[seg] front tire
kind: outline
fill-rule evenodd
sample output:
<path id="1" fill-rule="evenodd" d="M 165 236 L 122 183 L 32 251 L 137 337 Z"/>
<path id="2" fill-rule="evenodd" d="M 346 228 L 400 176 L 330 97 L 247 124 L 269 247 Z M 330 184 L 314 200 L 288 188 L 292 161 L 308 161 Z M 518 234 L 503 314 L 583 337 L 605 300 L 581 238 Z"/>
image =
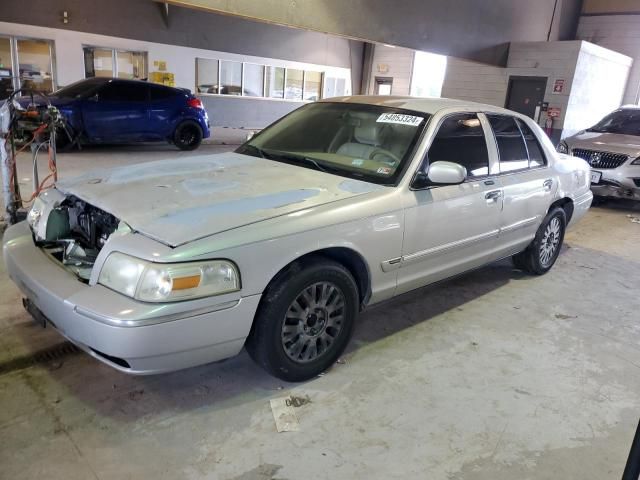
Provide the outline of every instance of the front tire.
<path id="1" fill-rule="evenodd" d="M 194 121 L 184 121 L 178 125 L 174 132 L 173 141 L 176 146 L 181 150 L 186 151 L 195 150 L 201 144 L 203 137 L 203 133 L 201 127 Z"/>
<path id="2" fill-rule="evenodd" d="M 536 275 L 541 275 L 547 273 L 555 263 L 562 247 L 566 225 L 566 212 L 561 208 L 554 208 L 547 215 L 540 226 L 531 244 L 522 252 L 513 256 L 512 259 L 515 267 L 528 273 Z"/>
<path id="3" fill-rule="evenodd" d="M 337 262 L 319 256 L 300 264 L 296 263 L 271 283 L 264 294 L 246 347 L 253 359 L 269 373 L 285 381 L 296 382 L 307 380 L 316 376 L 331 366 L 344 351 L 352 334 L 354 321 L 358 311 L 359 296 L 355 280 L 347 269 Z"/>

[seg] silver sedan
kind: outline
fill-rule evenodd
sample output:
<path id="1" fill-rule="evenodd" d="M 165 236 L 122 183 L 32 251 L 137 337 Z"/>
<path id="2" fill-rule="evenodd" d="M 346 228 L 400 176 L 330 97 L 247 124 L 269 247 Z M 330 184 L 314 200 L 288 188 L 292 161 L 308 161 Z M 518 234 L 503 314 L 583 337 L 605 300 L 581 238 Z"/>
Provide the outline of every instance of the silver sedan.
<path id="1" fill-rule="evenodd" d="M 159 373 L 219 360 L 236 354 L 245 346 L 259 365 L 284 380 L 299 381 L 313 377 L 331 365 L 347 346 L 358 312 L 397 295 L 510 256 L 517 267 L 532 274 L 546 274 L 558 257 L 566 228 L 580 219 L 591 205 L 590 170 L 586 161 L 558 153 L 533 120 L 500 108 L 451 100 L 402 97 L 345 97 L 305 105 L 269 127 L 232 153 L 183 158 L 98 171 L 60 183 L 37 198 L 26 222 L 10 227 L 4 235 L 4 254 L 9 274 L 25 295 L 25 306 L 37 319 L 49 323 L 87 353 L 121 371 L 136 374 Z"/>

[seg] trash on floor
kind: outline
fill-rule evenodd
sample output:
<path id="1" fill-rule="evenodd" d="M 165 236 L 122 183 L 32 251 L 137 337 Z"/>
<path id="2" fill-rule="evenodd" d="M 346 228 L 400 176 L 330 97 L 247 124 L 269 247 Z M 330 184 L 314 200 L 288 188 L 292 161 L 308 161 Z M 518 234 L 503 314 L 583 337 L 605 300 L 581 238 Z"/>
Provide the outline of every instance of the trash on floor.
<path id="1" fill-rule="evenodd" d="M 628 213 L 627 218 L 629 218 L 632 223 L 636 223 L 640 224 L 640 217 L 636 217 L 629 214 Z"/>
<path id="2" fill-rule="evenodd" d="M 284 432 L 299 431 L 300 429 L 299 423 L 290 397 L 281 397 L 283 398 L 271 399 L 270 402 L 271 408 L 275 421 L 277 432 Z"/>

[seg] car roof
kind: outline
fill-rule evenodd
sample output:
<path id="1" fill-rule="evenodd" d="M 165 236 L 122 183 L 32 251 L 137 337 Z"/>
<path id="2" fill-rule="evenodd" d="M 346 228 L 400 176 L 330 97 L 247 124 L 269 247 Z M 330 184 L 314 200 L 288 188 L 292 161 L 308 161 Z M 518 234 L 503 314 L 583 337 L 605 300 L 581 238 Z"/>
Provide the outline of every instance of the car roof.
<path id="1" fill-rule="evenodd" d="M 441 110 L 449 108 L 474 109 L 478 111 L 502 113 L 519 116 L 517 113 L 500 107 L 468 101 L 445 98 L 425 97 L 399 96 L 363 95 L 348 96 L 328 98 L 319 101 L 322 102 L 331 102 L 352 103 L 373 105 L 404 109 L 433 114 Z"/>

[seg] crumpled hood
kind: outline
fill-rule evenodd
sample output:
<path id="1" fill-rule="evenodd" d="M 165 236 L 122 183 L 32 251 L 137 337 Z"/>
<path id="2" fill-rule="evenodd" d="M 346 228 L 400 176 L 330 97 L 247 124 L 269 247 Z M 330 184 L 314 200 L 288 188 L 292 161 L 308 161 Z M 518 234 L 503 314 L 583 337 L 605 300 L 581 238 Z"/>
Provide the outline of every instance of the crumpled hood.
<path id="1" fill-rule="evenodd" d="M 640 156 L 640 136 L 593 132 L 584 131 L 565 140 L 571 149 L 575 148 L 579 148 L 610 152 L 620 153 L 631 156 Z"/>
<path id="2" fill-rule="evenodd" d="M 56 187 L 65 194 L 71 194 L 115 216 L 128 224 L 131 228 L 168 245 L 175 246 L 234 228 L 327 203 L 345 199 L 385 188 L 375 184 L 354 180 L 323 172 L 235 153 L 222 153 L 151 162 L 109 169 L 96 170 L 75 178 L 59 181 Z"/>

